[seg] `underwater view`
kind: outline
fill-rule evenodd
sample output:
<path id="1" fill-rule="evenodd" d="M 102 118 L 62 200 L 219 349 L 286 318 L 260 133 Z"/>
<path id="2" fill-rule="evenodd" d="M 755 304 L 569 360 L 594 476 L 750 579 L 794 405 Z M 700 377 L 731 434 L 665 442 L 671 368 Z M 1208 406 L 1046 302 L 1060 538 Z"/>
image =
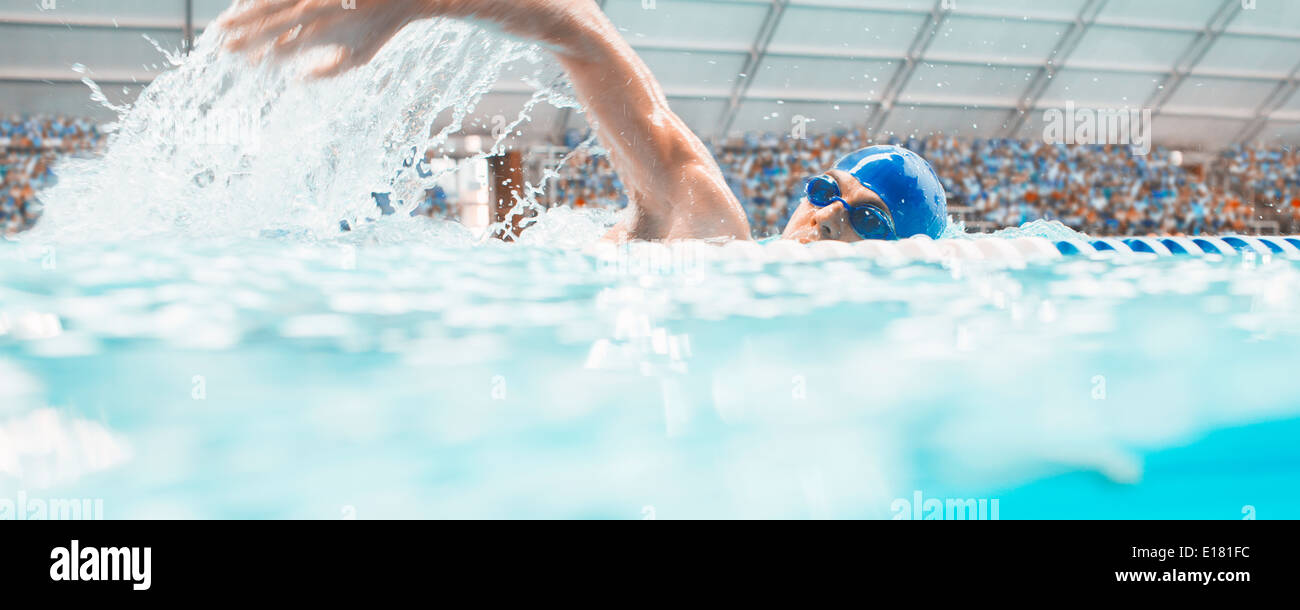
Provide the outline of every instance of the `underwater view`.
<path id="1" fill-rule="evenodd" d="M 889 262 L 797 244 L 791 261 L 773 254 L 779 245 L 740 247 L 635 245 L 590 253 L 568 245 L 475 243 L 377 225 L 333 240 L 152 238 L 122 242 L 5 245 L 0 373 L 3 383 L 3 492 L 102 498 L 105 518 L 578 517 L 613 518 L 893 518 L 917 490 L 927 498 L 996 498 L 1000 518 L 1240 518 L 1248 505 L 1262 517 L 1295 518 L 1299 380 L 1294 375 L 1300 266 L 1281 257 L 1080 256 L 1015 265 L 975 260 Z M 557 234 L 597 224 L 556 211 Z"/>

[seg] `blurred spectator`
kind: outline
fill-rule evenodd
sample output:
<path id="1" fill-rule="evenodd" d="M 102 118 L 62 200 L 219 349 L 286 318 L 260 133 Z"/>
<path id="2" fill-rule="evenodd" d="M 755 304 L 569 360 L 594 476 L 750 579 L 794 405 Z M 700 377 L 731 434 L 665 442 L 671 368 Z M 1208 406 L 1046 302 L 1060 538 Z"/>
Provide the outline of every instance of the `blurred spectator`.
<path id="1" fill-rule="evenodd" d="M 454 209 L 445 191 L 441 186 L 435 185 L 432 189 L 425 189 L 425 197 L 417 207 L 411 212 L 411 216 L 423 216 L 441 219 L 455 219 Z"/>
<path id="2" fill-rule="evenodd" d="M 53 185 L 55 178 L 52 169 L 55 159 L 64 154 L 96 150 L 103 144 L 103 134 L 97 125 L 88 120 L 62 117 L 21 117 L 0 117 L 0 234 L 12 235 L 33 225 L 39 216 L 40 208 L 35 199 L 35 191 Z"/>
<path id="3" fill-rule="evenodd" d="M 628 201 L 622 185 L 607 156 L 593 153 L 587 149 L 580 148 L 574 151 L 565 163 L 558 168 L 558 176 L 548 181 L 546 185 L 546 199 L 553 204 L 563 203 L 576 207 L 604 207 L 621 208 L 627 205 Z"/>
<path id="4" fill-rule="evenodd" d="M 1294 234 L 1300 232 L 1300 153 L 1291 148 L 1239 147 L 1235 146 L 1224 151 L 1217 161 L 1224 179 L 1226 191 L 1233 194 L 1234 211 L 1239 215 L 1252 213 L 1240 204 L 1242 200 L 1258 202 L 1254 214 L 1263 220 L 1278 222 L 1281 232 Z"/>

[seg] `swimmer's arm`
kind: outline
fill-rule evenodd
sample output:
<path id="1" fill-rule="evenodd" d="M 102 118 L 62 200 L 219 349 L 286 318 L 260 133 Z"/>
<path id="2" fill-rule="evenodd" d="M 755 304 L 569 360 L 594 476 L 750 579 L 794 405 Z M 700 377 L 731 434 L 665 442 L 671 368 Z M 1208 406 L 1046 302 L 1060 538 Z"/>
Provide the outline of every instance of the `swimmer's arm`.
<path id="1" fill-rule="evenodd" d="M 558 42 L 557 54 L 583 104 L 595 119 L 600 139 L 609 150 L 613 165 L 627 188 L 634 214 L 609 233 L 608 239 L 661 239 L 723 237 L 750 239 L 748 220 L 708 149 L 670 108 L 656 78 L 593 2 L 583 1 L 590 11 L 570 24 L 571 32 L 550 39 Z"/>
<path id="2" fill-rule="evenodd" d="M 594 119 L 601 142 L 609 149 L 612 164 L 622 180 L 632 205 L 631 216 L 614 228 L 606 239 L 665 239 L 722 237 L 750 239 L 750 229 L 745 212 L 727 185 L 721 171 L 706 147 L 671 109 L 656 78 L 593 0 L 424 0 L 434 15 L 475 18 L 498 24 L 510 33 L 547 44 L 555 53 L 572 82 L 580 103 Z"/>
<path id="3" fill-rule="evenodd" d="M 248 2 L 225 13 L 218 24 L 229 31 L 226 46 L 233 51 L 252 51 L 270 46 L 280 55 L 290 55 L 316 45 L 343 45 L 340 53 L 311 72 L 318 77 L 331 76 L 368 62 L 399 30 L 412 20 L 436 16 L 476 19 L 497 24 L 510 33 L 550 45 L 570 77 L 582 105 L 589 110 L 632 202 L 633 215 L 609 236 L 636 239 L 700 238 L 722 236 L 748 240 L 749 228 L 745 213 L 725 182 L 719 167 L 703 144 L 670 108 L 656 78 L 592 0 L 368 0 L 344 11 L 336 0 L 277 0 L 273 2 Z"/>

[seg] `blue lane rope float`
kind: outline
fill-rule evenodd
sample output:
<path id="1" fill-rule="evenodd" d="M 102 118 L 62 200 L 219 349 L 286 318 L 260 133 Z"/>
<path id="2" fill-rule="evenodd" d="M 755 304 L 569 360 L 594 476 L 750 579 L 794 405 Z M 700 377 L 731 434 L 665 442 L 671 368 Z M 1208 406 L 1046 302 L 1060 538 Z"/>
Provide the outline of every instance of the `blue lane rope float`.
<path id="1" fill-rule="evenodd" d="M 1159 257 L 1190 257 L 1255 255 L 1300 260 L 1300 236 L 1229 236 L 1202 236 L 1118 237 L 1051 240 L 1040 237 L 959 239 L 930 240 L 921 236 L 895 241 L 867 240 L 846 244 L 838 242 L 814 242 L 805 248 L 792 248 L 811 258 L 833 257 L 851 253 L 888 262 L 928 261 L 933 262 L 951 259 L 979 260 L 1017 264 L 1033 260 L 1059 259 L 1065 257 L 1109 255 L 1153 255 Z M 794 255 L 779 248 L 764 250 L 774 260 Z"/>
<path id="2" fill-rule="evenodd" d="M 845 249 L 870 257 L 886 261 L 940 261 L 948 259 L 980 260 L 1018 264 L 1032 260 L 1057 259 L 1065 257 L 1108 255 L 1152 255 L 1163 258 L 1168 257 L 1239 256 L 1243 255 L 1266 256 L 1300 260 L 1300 236 L 1273 237 L 1228 235 L 1220 237 L 1203 236 L 1119 237 L 1053 240 L 1037 237 L 930 240 L 916 237 L 893 242 L 874 240 L 855 242 Z M 822 254 L 834 256 L 839 248 L 817 245 L 823 242 L 814 242 L 810 247 L 814 250 L 826 250 Z"/>
<path id="3" fill-rule="evenodd" d="M 590 247 L 588 253 L 610 264 L 626 264 L 628 256 L 650 260 L 685 260 L 696 262 L 715 260 L 744 260 L 756 262 L 808 262 L 831 259 L 867 257 L 888 265 L 955 260 L 982 261 L 998 264 L 1021 265 L 1031 261 L 1043 261 L 1069 257 L 1120 256 L 1191 257 L 1254 255 L 1300 260 L 1300 236 L 1268 237 L 1230 235 L 1221 237 L 1199 236 L 1192 237 L 1172 236 L 1150 237 L 1090 238 L 1067 240 L 1052 240 L 1042 237 L 955 239 L 931 239 L 922 235 L 900 240 L 863 240 L 850 243 L 837 241 L 817 241 L 807 244 L 780 239 L 761 243 L 735 240 L 719 246 L 688 240 L 669 243 L 645 242 L 618 245 L 602 241 Z"/>
<path id="4" fill-rule="evenodd" d="M 1192 237 L 1177 237 L 1171 236 L 1149 237 L 1102 238 L 1086 240 L 1064 240 L 1054 242 L 1058 252 L 1065 256 L 1088 255 L 1107 252 L 1122 254 L 1145 253 L 1161 256 L 1194 256 L 1217 255 L 1229 256 L 1247 253 L 1300 257 L 1300 236 L 1244 236 L 1231 235 L 1219 237 L 1198 236 Z"/>

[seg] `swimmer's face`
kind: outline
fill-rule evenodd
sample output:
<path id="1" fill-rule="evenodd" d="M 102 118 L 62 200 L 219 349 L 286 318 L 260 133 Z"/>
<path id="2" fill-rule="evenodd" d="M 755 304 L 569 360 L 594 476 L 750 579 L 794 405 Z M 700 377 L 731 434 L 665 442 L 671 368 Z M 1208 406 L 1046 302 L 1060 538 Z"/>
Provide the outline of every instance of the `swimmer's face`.
<path id="1" fill-rule="evenodd" d="M 781 237 L 805 243 L 814 241 L 827 240 L 850 242 L 861 241 L 862 237 L 855 231 L 850 222 L 849 211 L 843 204 L 837 202 L 820 208 L 812 205 L 805 196 L 793 214 Z M 889 215 L 889 208 L 877 194 L 864 186 L 850 174 L 840 170 L 831 170 L 824 174 L 835 180 L 840 190 L 841 197 L 852 206 L 872 205 Z"/>

